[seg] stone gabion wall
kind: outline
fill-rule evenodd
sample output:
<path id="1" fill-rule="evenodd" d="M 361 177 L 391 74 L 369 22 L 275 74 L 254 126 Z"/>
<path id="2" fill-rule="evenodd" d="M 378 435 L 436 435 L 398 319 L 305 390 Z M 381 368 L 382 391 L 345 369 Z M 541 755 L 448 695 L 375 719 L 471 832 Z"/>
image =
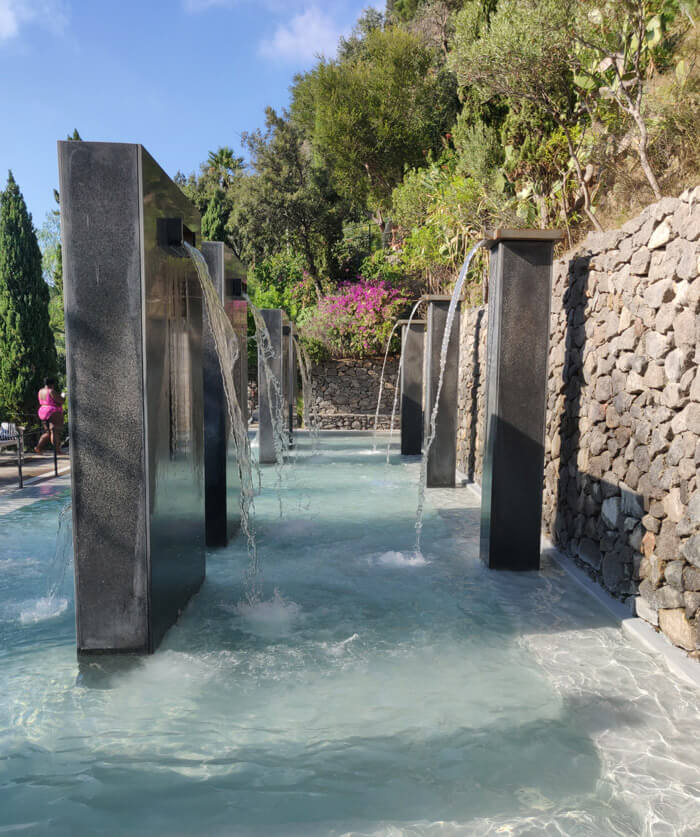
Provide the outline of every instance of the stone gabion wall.
<path id="1" fill-rule="evenodd" d="M 312 365 L 311 381 L 314 397 L 315 411 L 322 429 L 344 429 L 367 430 L 373 429 L 383 357 L 359 360 L 353 359 L 331 360 Z M 398 371 L 398 357 L 389 357 L 387 361 L 378 427 L 382 429 L 389 429 Z M 400 428 L 398 404 L 394 429 Z"/>
<path id="2" fill-rule="evenodd" d="M 629 604 L 640 616 L 660 628 L 675 644 L 694 652 L 700 647 L 700 492 L 696 475 L 700 457 L 700 188 L 654 204 L 619 230 L 589 236 L 575 253 L 554 264 L 547 430 L 545 445 L 544 523 L 554 540 L 609 591 Z M 482 410 L 483 394 L 462 389 L 460 433 L 471 425 L 473 405 Z M 459 466 L 467 471 L 469 457 L 481 459 L 482 440 L 478 436 L 472 446 L 462 443 Z M 461 348 L 461 364 L 468 366 L 474 356 L 474 338 L 464 331 Z M 460 374 L 467 388 L 475 373 L 463 369 Z M 483 427 L 483 415 L 478 417 L 477 428 Z"/>

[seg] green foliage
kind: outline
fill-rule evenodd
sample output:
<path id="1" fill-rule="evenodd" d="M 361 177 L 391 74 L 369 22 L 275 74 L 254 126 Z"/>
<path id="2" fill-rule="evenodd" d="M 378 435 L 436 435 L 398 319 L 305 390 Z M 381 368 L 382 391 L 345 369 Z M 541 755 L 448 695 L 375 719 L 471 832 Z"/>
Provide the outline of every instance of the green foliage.
<path id="1" fill-rule="evenodd" d="M 377 249 L 363 260 L 360 266 L 360 274 L 364 279 L 376 282 L 384 282 L 387 286 L 400 289 L 406 285 L 406 271 L 402 261 L 398 256 L 384 249 Z"/>
<path id="2" fill-rule="evenodd" d="M 202 219 L 201 233 L 203 240 L 223 242 L 227 241 L 226 225 L 228 220 L 229 213 L 225 204 L 225 196 L 222 189 L 218 188 L 214 193 L 210 199 Z"/>
<path id="3" fill-rule="evenodd" d="M 334 246 L 334 255 L 338 268 L 338 277 L 343 280 L 351 280 L 360 274 L 363 261 L 377 249 L 382 247 L 382 236 L 376 225 L 371 220 L 361 221 L 348 220 L 343 223 L 343 236 Z"/>
<path id="4" fill-rule="evenodd" d="M 42 258 L 34 228 L 23 197 L 10 171 L 5 190 L 0 195 L 0 415 L 21 421 L 36 410 L 36 394 L 45 375 L 55 374 L 57 366 L 55 345 L 49 322 L 49 290 L 42 276 Z"/>
<path id="5" fill-rule="evenodd" d="M 266 131 L 243 135 L 250 153 L 253 173 L 242 181 L 232 223 L 239 231 L 244 256 L 255 262 L 268 257 L 282 249 L 290 248 L 301 253 L 318 295 L 322 295 L 322 277 L 337 273 L 333 247 L 342 236 L 342 220 L 347 210 L 330 183 L 328 171 L 315 159 L 310 145 L 299 128 L 285 115 L 279 116 L 272 108 L 266 111 Z"/>
<path id="6" fill-rule="evenodd" d="M 242 157 L 236 156 L 230 147 L 223 146 L 215 151 L 209 153 L 207 161 L 201 164 L 199 175 L 193 173 L 186 177 L 181 171 L 175 175 L 174 180 L 203 216 L 207 217 L 206 226 L 206 235 L 209 240 L 218 240 L 228 244 L 240 257 L 241 245 L 232 217 L 238 200 L 238 194 L 244 174 L 244 162 Z"/>
<path id="7" fill-rule="evenodd" d="M 293 90 L 292 115 L 311 140 L 315 153 L 326 162 L 337 191 L 357 208 L 370 207 L 381 227 L 391 204 L 391 193 L 401 180 L 405 167 L 423 166 L 430 153 L 440 148 L 442 135 L 454 117 L 457 105 L 453 75 L 436 67 L 434 54 L 414 35 L 398 27 L 372 30 L 365 36 L 361 52 L 347 60 L 322 61 L 309 73 L 297 78 Z"/>

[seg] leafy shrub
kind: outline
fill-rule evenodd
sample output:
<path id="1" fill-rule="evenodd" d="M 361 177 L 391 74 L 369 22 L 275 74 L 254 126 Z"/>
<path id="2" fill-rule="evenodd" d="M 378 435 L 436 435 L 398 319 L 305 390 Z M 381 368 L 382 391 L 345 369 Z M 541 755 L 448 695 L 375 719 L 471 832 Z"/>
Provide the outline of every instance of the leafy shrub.
<path id="1" fill-rule="evenodd" d="M 344 284 L 337 293 L 324 297 L 313 311 L 309 312 L 300 324 L 303 336 L 310 346 L 317 344 L 325 348 L 330 355 L 336 357 L 364 357 L 382 353 L 394 323 L 406 307 L 409 300 L 402 291 L 391 287 L 383 280 L 362 279 L 357 282 Z"/>

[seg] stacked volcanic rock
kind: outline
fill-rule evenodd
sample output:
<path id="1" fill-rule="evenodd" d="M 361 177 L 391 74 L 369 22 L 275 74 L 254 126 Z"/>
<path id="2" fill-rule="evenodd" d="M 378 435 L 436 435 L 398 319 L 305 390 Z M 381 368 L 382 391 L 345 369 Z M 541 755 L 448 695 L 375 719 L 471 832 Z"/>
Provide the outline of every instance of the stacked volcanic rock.
<path id="1" fill-rule="evenodd" d="M 700 283 L 697 279 L 700 253 L 700 188 L 653 204 L 619 231 L 590 235 L 573 257 L 556 263 L 554 273 L 547 437 L 546 441 L 545 516 L 554 537 L 612 593 L 629 600 L 641 617 L 660 627 L 674 643 L 692 651 L 699 645 L 698 612 L 700 605 L 700 498 L 697 482 L 697 466 L 700 461 L 700 380 L 699 369 Z"/>
<path id="2" fill-rule="evenodd" d="M 545 456 L 544 523 L 556 542 L 606 588 L 667 635 L 671 641 L 691 652 L 700 647 L 700 490 L 697 477 L 700 454 L 700 187 L 651 205 L 619 230 L 589 235 L 576 252 L 554 264 Z M 474 323 L 479 309 L 469 312 L 461 346 L 459 467 L 467 472 L 470 457 L 480 463 L 483 447 L 485 347 L 475 346 Z M 478 482 L 480 464 L 472 470 Z"/>
<path id="3" fill-rule="evenodd" d="M 382 357 L 360 359 L 338 359 L 312 364 L 311 378 L 316 413 L 321 429 L 342 429 L 373 430 L 383 359 Z M 378 427 L 389 430 L 397 380 L 399 358 L 389 356 L 386 367 Z M 400 428 L 399 412 L 400 403 L 397 407 L 394 429 Z"/>

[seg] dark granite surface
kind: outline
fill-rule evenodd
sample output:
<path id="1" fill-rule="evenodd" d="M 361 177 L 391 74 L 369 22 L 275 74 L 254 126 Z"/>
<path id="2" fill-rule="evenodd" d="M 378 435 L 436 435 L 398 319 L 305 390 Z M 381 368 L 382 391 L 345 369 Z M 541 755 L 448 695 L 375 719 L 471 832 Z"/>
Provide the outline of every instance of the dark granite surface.
<path id="1" fill-rule="evenodd" d="M 414 321 L 410 326 L 406 324 L 402 326 L 402 347 L 401 394 L 401 455 L 420 455 L 423 441 L 423 375 L 425 332 L 425 323 Z"/>
<path id="2" fill-rule="evenodd" d="M 259 451 L 259 463 L 264 464 L 271 464 L 276 462 L 272 416 L 281 408 L 277 403 L 277 392 L 274 386 L 268 384 L 267 377 L 263 363 L 259 357 L 258 364 L 258 371 L 259 425 L 258 429 Z M 269 334 L 273 355 L 269 360 L 270 371 L 280 383 L 281 393 L 284 401 L 284 391 L 285 377 L 283 373 L 284 365 L 283 314 L 282 309 L 262 309 L 261 313 Z"/>
<path id="3" fill-rule="evenodd" d="M 455 487 L 456 457 L 457 412 L 458 404 L 457 394 L 459 358 L 460 309 L 456 313 L 448 345 L 445 369 L 440 396 L 435 437 L 427 457 L 427 487 Z M 428 304 L 425 350 L 427 354 L 425 365 L 425 433 L 427 438 L 429 431 L 430 414 L 436 398 L 440 373 L 440 356 L 449 305 L 449 300 L 445 299 L 431 299 Z"/>
<path id="4" fill-rule="evenodd" d="M 542 501 L 547 370 L 553 240 L 499 240 L 491 250 L 486 421 L 486 443 L 483 470 L 481 540 L 481 558 L 492 568 L 523 570 L 539 568 Z"/>
<path id="5" fill-rule="evenodd" d="M 65 142 L 58 143 L 61 199 L 73 495 L 77 638 L 79 652 L 153 651 L 204 577 L 204 518 L 201 342 L 202 300 L 192 263 L 167 253 L 156 244 L 157 218 L 179 216 L 199 234 L 199 219 L 191 205 L 141 146 L 128 144 Z"/>

